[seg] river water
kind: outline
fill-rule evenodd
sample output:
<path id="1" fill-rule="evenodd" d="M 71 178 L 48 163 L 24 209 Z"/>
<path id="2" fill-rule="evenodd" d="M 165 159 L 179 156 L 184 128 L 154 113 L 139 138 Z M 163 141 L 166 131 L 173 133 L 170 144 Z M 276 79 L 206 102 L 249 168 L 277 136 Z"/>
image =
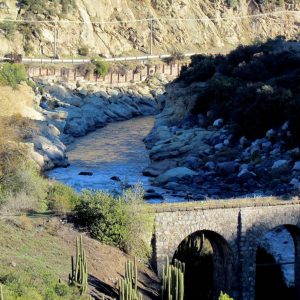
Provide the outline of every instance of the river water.
<path id="1" fill-rule="evenodd" d="M 62 182 L 74 188 L 79 191 L 83 189 L 93 189 L 109 191 L 110 192 L 119 190 L 121 186 L 120 182 L 110 179 L 114 176 L 118 176 L 122 182 L 125 182 L 131 185 L 137 183 L 141 183 L 145 189 L 154 189 L 158 192 L 166 195 L 166 191 L 156 187 L 152 187 L 148 177 L 142 176 L 142 171 L 149 163 L 148 152 L 143 143 L 143 139 L 153 127 L 154 121 L 154 117 L 139 117 L 126 121 L 110 123 L 105 127 L 92 132 L 85 136 L 77 139 L 69 147 L 67 154 L 70 162 L 70 166 L 66 168 L 57 168 L 47 173 L 49 177 Z M 93 176 L 83 176 L 78 174 L 81 172 L 92 172 Z M 161 202 L 161 200 L 154 199 L 149 202 Z M 170 196 L 167 201 L 175 201 Z"/>

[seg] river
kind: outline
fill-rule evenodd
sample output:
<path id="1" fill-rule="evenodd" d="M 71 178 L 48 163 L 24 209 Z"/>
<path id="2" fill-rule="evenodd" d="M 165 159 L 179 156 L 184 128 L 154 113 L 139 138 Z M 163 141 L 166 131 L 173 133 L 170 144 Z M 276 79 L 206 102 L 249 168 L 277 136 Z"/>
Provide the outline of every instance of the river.
<path id="1" fill-rule="evenodd" d="M 163 194 L 169 203 L 177 200 L 169 196 L 165 190 L 156 187 L 152 187 L 148 177 L 143 176 L 142 171 L 149 163 L 148 152 L 143 142 L 143 138 L 147 135 L 152 128 L 154 123 L 154 117 L 139 117 L 126 121 L 110 123 L 105 127 L 92 132 L 85 136 L 77 139 L 69 146 L 67 154 L 70 162 L 70 166 L 66 168 L 57 168 L 47 173 L 49 177 L 55 179 L 75 188 L 78 191 L 85 189 L 92 189 L 103 190 L 111 192 L 120 190 L 122 181 L 131 185 L 137 183 L 141 183 L 145 189 L 153 189 L 157 192 Z M 81 172 L 91 172 L 92 176 L 83 176 L 78 174 Z M 110 179 L 114 176 L 120 177 L 121 182 L 117 181 Z M 160 202 L 163 200 L 153 199 L 148 202 Z"/>

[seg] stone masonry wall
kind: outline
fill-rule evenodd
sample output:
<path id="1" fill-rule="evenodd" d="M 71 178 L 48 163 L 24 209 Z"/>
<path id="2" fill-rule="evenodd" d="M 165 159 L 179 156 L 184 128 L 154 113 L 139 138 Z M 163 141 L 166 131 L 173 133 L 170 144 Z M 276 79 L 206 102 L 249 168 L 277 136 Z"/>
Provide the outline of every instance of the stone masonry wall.
<path id="1" fill-rule="evenodd" d="M 261 239 L 265 233 L 274 228 L 281 225 L 290 225 L 296 229 L 292 234 L 295 242 L 299 245 L 300 235 L 295 234 L 300 226 L 300 201 L 283 201 L 276 204 L 264 203 L 252 205 L 238 205 L 204 207 L 199 206 L 191 207 L 175 208 L 158 209 L 156 218 L 155 229 L 155 255 L 159 275 L 167 256 L 172 258 L 178 246 L 184 238 L 193 233 L 202 230 L 208 230 L 216 233 L 224 238 L 230 247 L 232 252 L 232 274 L 228 274 L 231 281 L 231 290 L 239 299 L 248 300 L 253 300 L 255 291 L 255 275 L 256 251 Z M 300 253 L 296 250 L 296 279 L 300 274 Z"/>

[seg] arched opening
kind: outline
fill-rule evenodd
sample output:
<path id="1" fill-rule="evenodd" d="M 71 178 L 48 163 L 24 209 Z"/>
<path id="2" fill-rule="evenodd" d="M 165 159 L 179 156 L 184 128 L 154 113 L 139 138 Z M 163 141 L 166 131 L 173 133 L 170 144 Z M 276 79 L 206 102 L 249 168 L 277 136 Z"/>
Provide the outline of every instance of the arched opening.
<path id="1" fill-rule="evenodd" d="M 255 300 L 276 299 L 294 300 L 299 299 L 299 292 L 297 292 L 297 284 L 296 276 L 297 270 L 296 266 L 298 265 L 297 258 L 299 239 L 300 235 L 299 230 L 296 226 L 290 225 L 281 225 L 267 232 L 262 238 L 256 252 L 256 265 L 255 288 Z"/>
<path id="2" fill-rule="evenodd" d="M 203 230 L 194 233 L 185 238 L 178 247 L 172 259 L 177 259 L 185 263 L 186 267 L 185 276 L 185 299 L 188 300 L 194 299 L 209 300 L 213 300 L 217 299 L 221 291 L 227 292 L 229 294 L 231 293 L 232 271 L 232 252 L 229 245 L 225 239 L 214 231 Z"/>

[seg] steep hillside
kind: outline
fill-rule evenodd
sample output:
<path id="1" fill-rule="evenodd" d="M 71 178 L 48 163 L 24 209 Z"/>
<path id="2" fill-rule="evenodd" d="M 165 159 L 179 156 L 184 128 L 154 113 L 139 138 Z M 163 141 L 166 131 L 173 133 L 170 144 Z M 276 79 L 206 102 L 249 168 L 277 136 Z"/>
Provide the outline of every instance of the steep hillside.
<path id="1" fill-rule="evenodd" d="M 106 56 L 139 53 L 150 53 L 150 36 L 151 22 L 146 20 L 138 22 L 132 22 L 136 20 L 155 18 L 152 24 L 153 30 L 153 46 L 156 53 L 169 52 L 173 50 L 190 51 L 222 51 L 230 49 L 240 43 L 247 43 L 256 39 L 263 39 L 280 35 L 287 35 L 291 37 L 297 33 L 298 25 L 296 15 L 289 14 L 240 19 L 239 16 L 283 10 L 283 5 L 290 10 L 297 10 L 297 6 L 282 2 L 280 6 L 272 4 L 261 5 L 254 1 L 241 0 L 237 4 L 233 1 L 185 0 L 124 0 L 120 1 L 104 0 L 73 0 L 56 2 L 23 0 L 16 1 L 6 0 L 8 9 L 0 9 L 0 18 L 24 19 L 44 21 L 63 21 L 57 25 L 58 30 L 57 47 L 59 56 L 77 56 L 80 48 L 86 45 L 92 53 Z M 54 24 L 34 23 L 27 24 L 7 25 L 4 21 L 1 25 L 1 38 L 0 53 L 2 54 L 13 51 L 24 52 L 28 55 L 54 55 Z M 221 18 L 226 19 L 193 21 L 193 19 L 205 18 Z M 93 25 L 89 22 L 108 22 Z M 122 20 L 130 20 L 126 23 L 117 23 Z M 79 25 L 78 21 L 87 23 Z"/>
<path id="2" fill-rule="evenodd" d="M 13 219 L 5 220 L 0 220 L 1 235 L 0 240 L 0 262 L 1 266 L 0 281 L 4 286 L 5 299 L 29 299 L 33 300 L 44 299 L 87 299 L 87 297 L 81 297 L 67 286 L 69 272 L 71 267 L 70 257 L 75 254 L 75 241 L 79 233 L 69 225 L 65 225 L 58 218 L 33 218 L 22 216 Z M 116 297 L 116 284 L 124 273 L 125 262 L 131 257 L 118 249 L 101 243 L 84 235 L 84 243 L 87 254 L 89 278 L 89 292 L 98 300 L 100 292 Z M 140 264 L 139 269 L 139 286 L 146 299 L 154 299 L 158 285 L 158 281 L 154 273 Z"/>

